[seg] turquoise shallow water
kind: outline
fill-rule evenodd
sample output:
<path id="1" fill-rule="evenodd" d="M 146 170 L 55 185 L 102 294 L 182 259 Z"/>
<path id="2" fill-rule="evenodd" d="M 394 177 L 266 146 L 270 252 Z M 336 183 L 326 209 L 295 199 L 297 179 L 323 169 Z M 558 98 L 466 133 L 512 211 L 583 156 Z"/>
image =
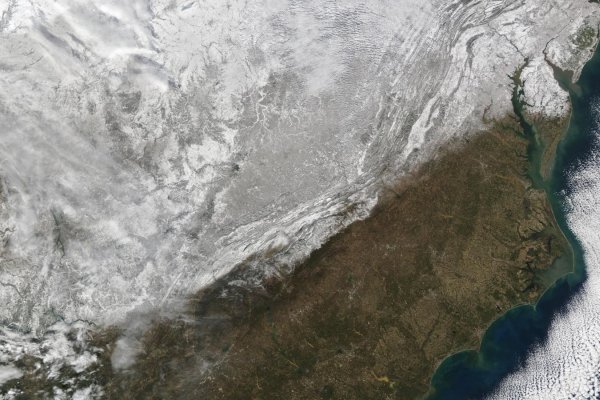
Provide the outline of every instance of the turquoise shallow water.
<path id="1" fill-rule="evenodd" d="M 546 340 L 551 321 L 556 314 L 561 312 L 569 300 L 580 288 L 586 277 L 581 248 L 576 238 L 567 226 L 563 203 L 570 192 L 568 174 L 576 170 L 589 155 L 592 147 L 594 121 L 591 110 L 592 99 L 600 97 L 600 52 L 598 48 L 593 58 L 587 63 L 577 84 L 566 87 L 571 94 L 572 112 L 570 125 L 567 132 L 557 150 L 553 172 L 547 181 L 538 183 L 547 191 L 556 219 L 572 247 L 574 255 L 574 271 L 556 281 L 544 294 L 536 305 L 520 306 L 510 310 L 491 325 L 486 332 L 479 351 L 466 351 L 455 354 L 445 359 L 432 377 L 430 393 L 426 396 L 426 400 L 452 400 L 481 399 L 491 392 L 506 375 L 520 366 L 533 346 Z M 556 75 L 559 81 L 565 77 L 560 72 Z M 533 146 L 530 150 L 530 156 L 535 154 L 536 150 Z M 532 176 L 535 182 L 539 176 Z"/>

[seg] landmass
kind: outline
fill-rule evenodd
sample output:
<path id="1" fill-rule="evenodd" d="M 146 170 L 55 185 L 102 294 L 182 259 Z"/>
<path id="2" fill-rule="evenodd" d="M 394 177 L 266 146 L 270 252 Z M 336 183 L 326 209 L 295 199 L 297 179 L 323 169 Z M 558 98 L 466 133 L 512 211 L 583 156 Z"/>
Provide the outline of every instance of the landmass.
<path id="1" fill-rule="evenodd" d="M 517 4 L 486 2 L 415 2 L 395 8 L 355 9 L 355 4 L 322 20 L 322 4 L 274 10 L 257 4 L 216 7 L 210 14 L 198 4 L 152 8 L 141 14 L 133 7 L 57 7 L 41 2 L 33 9 L 45 19 L 29 16 L 29 3 L 10 2 L 2 18 L 3 48 L 14 54 L 1 77 L 7 88 L 2 104 L 6 141 L 1 200 L 3 323 L 0 327 L 1 395 L 8 398 L 72 398 L 345 399 L 415 398 L 427 394 L 432 374 L 444 358 L 458 351 L 477 348 L 489 323 L 516 305 L 535 302 L 551 283 L 571 268 L 571 250 L 554 219 L 543 182 L 551 173 L 555 150 L 567 125 L 565 93 L 551 78 L 550 60 L 577 77 L 595 39 L 597 15 L 586 3 L 557 0 Z M 508 76 L 524 58 L 525 64 L 512 76 L 515 89 L 511 108 Z M 313 41 L 295 28 L 317 26 Z M 286 259 L 286 268 L 277 268 L 274 260 Z M 262 48 L 245 40 L 261 37 Z M 521 111 L 525 97 L 531 112 Z M 116 58 L 122 48 L 134 49 Z"/>
<path id="2" fill-rule="evenodd" d="M 108 398 L 311 399 L 414 399 L 426 394 L 434 370 L 448 354 L 477 347 L 487 326 L 510 307 L 535 301 L 551 282 L 543 278 L 558 257 L 569 257 L 571 249 L 555 222 L 545 191 L 535 187 L 529 176 L 528 139 L 515 115 L 488 122 L 491 128 L 453 144 L 413 174 L 382 188 L 379 204 L 369 218 L 354 223 L 327 242 L 289 276 L 269 279 L 260 287 L 235 286 L 254 272 L 242 266 L 191 300 L 189 320 L 159 319 L 144 335 L 140 343 L 143 349 L 134 365 L 125 372 L 111 369 L 110 355 L 118 330 L 97 334 L 90 343 L 105 350 L 91 379 L 105 388 Z M 552 147 L 553 135 L 560 135 L 566 121 L 550 121 L 545 126 L 538 120 L 545 133 L 544 139 Z M 19 368 L 31 371 L 17 383 L 21 390 L 39 390 L 33 370 L 22 363 Z"/>
<path id="3" fill-rule="evenodd" d="M 175 335 L 169 323 L 155 327 L 145 336 L 145 353 L 134 370 L 144 373 L 126 377 L 122 386 L 115 387 L 115 393 L 125 390 L 133 395 L 152 395 L 156 389 L 167 395 L 171 389 L 191 397 L 199 395 L 215 399 L 282 399 L 333 398 L 348 399 L 415 398 L 427 392 L 429 380 L 436 366 L 446 355 L 463 349 L 476 348 L 487 325 L 512 306 L 535 301 L 547 286 L 539 276 L 559 257 L 569 253 L 569 246 L 555 223 L 545 192 L 533 187 L 527 175 L 527 140 L 520 136 L 520 126 L 513 117 L 494 122 L 492 128 L 449 150 L 408 178 L 383 191 L 380 204 L 367 220 L 356 222 L 317 251 L 289 277 L 267 283 L 263 291 L 253 292 L 218 286 L 199 296 L 196 314 L 200 319 L 223 318 L 225 326 L 210 347 L 214 360 L 223 359 L 204 377 L 198 366 L 206 347 L 205 339 L 197 336 L 195 325 L 183 324 Z M 180 353 L 176 364 L 170 364 L 176 348 Z M 227 294 L 224 300 L 218 300 L 223 289 Z M 150 371 L 158 372 L 153 376 L 143 376 Z M 192 338 L 190 343 L 179 339 Z"/>

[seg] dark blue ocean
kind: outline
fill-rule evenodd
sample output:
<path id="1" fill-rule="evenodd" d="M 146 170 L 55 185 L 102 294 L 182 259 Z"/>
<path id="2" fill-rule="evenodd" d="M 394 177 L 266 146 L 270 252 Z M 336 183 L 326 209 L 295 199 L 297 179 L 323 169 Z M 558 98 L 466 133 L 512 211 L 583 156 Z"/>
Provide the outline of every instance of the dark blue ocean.
<path id="1" fill-rule="evenodd" d="M 521 365 L 534 345 L 544 343 L 553 317 L 562 312 L 569 300 L 581 288 L 586 276 L 582 248 L 565 222 L 565 200 L 570 192 L 568 176 L 570 171 L 576 171 L 582 163 L 590 156 L 594 137 L 593 130 L 595 122 L 591 107 L 593 100 L 600 97 L 600 51 L 596 50 L 594 57 L 586 65 L 576 85 L 565 84 L 566 75 L 558 72 L 557 77 L 570 92 L 572 105 L 572 112 L 570 126 L 557 151 L 553 172 L 549 178 L 543 185 L 547 192 L 557 221 L 572 246 L 574 257 L 574 272 L 561 278 L 545 292 L 535 306 L 521 306 L 510 310 L 491 325 L 485 334 L 479 351 L 466 351 L 455 354 L 445 359 L 432 378 L 430 393 L 425 397 L 429 400 L 455 400 L 480 399 L 491 393 L 501 380 Z"/>

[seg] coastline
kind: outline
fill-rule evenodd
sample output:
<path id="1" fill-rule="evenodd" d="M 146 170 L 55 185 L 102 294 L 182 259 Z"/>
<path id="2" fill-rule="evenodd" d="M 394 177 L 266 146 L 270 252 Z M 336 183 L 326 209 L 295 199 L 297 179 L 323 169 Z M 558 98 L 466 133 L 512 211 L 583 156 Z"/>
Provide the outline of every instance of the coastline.
<path id="1" fill-rule="evenodd" d="M 543 343 L 554 315 L 563 309 L 571 297 L 577 293 L 586 278 L 585 265 L 583 261 L 583 252 L 577 239 L 568 226 L 565 218 L 563 201 L 568 190 L 566 175 L 579 162 L 577 157 L 585 156 L 585 150 L 568 151 L 564 148 L 584 147 L 579 142 L 585 142 L 587 133 L 578 128 L 578 122 L 574 120 L 574 114 L 579 112 L 582 105 L 582 89 L 579 85 L 584 78 L 586 70 L 600 66 L 600 53 L 597 43 L 593 56 L 584 67 L 579 80 L 575 83 L 570 83 L 571 72 L 562 70 L 551 64 L 555 77 L 563 89 L 568 91 L 571 108 L 566 126 L 555 148 L 553 157 L 549 159 L 545 156 L 539 158 L 539 171 L 544 189 L 551 204 L 553 217 L 569 245 L 572 270 L 558 279 L 544 291 L 535 303 L 516 306 L 490 324 L 478 350 L 460 352 L 449 355 L 442 363 L 432 378 L 432 388 L 426 397 L 428 400 L 441 399 L 461 399 L 465 396 L 484 396 L 492 392 L 501 379 L 513 371 L 524 359 L 534 343 Z M 459 377 L 444 376 L 462 368 L 474 370 L 479 369 L 480 375 L 476 379 L 484 380 L 485 384 L 457 394 L 451 387 L 450 381 L 457 382 Z M 510 341 L 496 338 L 502 334 L 503 324 L 514 327 L 521 326 L 510 336 Z M 536 130 L 547 129 L 548 125 L 534 116 L 526 116 Z M 498 343 L 507 343 L 514 342 L 504 350 L 498 350 Z M 538 149 L 541 154 L 545 154 L 546 149 Z M 445 388 L 436 390 L 437 385 Z"/>
<path id="2" fill-rule="evenodd" d="M 534 185 L 528 173 L 528 140 L 515 115 L 492 121 L 488 130 L 452 144 L 419 171 L 382 190 L 382 200 L 368 219 L 356 222 L 330 240 L 289 276 L 274 278 L 252 288 L 235 285 L 252 274 L 242 266 L 190 300 L 187 313 L 176 319 L 157 316 L 148 330 L 132 340 L 141 351 L 135 363 L 120 371 L 111 367 L 113 350 L 122 331 L 108 329 L 95 335 L 90 345 L 101 350 L 92 379 L 102 383 L 108 397 L 182 398 L 247 399 L 248 389 L 254 398 L 284 399 L 323 398 L 377 398 L 393 395 L 412 400 L 426 392 L 442 366 L 455 361 L 477 362 L 480 354 L 471 349 L 478 347 L 485 353 L 494 332 L 506 315 L 523 314 L 526 318 L 530 309 L 547 308 L 541 299 L 534 307 L 529 303 L 563 287 L 549 288 L 537 278 L 568 250 L 555 225 L 560 225 L 550 206 L 558 201 Z M 76 376 L 76 372 L 66 368 L 54 382 L 37 378 L 34 359 L 19 364 L 26 376 L 2 388 L 51 390 L 56 384 Z M 499 355 L 494 345 L 490 347 L 491 361 Z"/>
<path id="3" fill-rule="evenodd" d="M 108 397 L 181 398 L 245 399 L 250 386 L 253 398 L 285 399 L 324 398 L 379 398 L 393 394 L 410 400 L 427 392 L 433 371 L 449 354 L 479 345 L 488 326 L 507 310 L 536 299 L 547 289 L 538 278 L 567 248 L 557 230 L 548 201 L 527 175 L 527 150 L 529 141 L 520 132 L 516 116 L 492 121 L 488 130 L 451 145 L 412 176 L 382 189 L 381 200 L 370 217 L 354 223 L 331 239 L 289 276 L 273 278 L 252 289 L 235 283 L 252 281 L 243 265 L 189 301 L 187 313 L 176 319 L 158 316 L 142 335 L 130 339 L 139 352 L 134 363 L 119 371 L 111 368 L 113 353 L 121 332 L 109 329 L 96 334 L 89 344 L 99 350 L 96 370 L 90 378 L 102 383 Z M 4 385 L 4 390 L 50 389 L 58 383 L 40 378 L 33 358 L 17 365 L 25 371 L 23 379 Z M 65 369 L 55 381 L 67 381 L 77 374 L 73 369 Z"/>
<path id="4" fill-rule="evenodd" d="M 114 394 L 128 387 L 133 396 L 158 390 L 165 395 L 175 386 L 189 397 L 200 394 L 217 399 L 242 398 L 250 386 L 255 398 L 305 398 L 311 394 L 325 398 L 377 398 L 394 393 L 402 398 L 414 398 L 425 392 L 433 369 L 448 353 L 477 346 L 486 326 L 507 309 L 539 297 L 544 289 L 535 278 L 559 256 L 562 241 L 551 227 L 553 223 L 540 191 L 528 184 L 523 163 L 527 141 L 514 133 L 518 126 L 513 118 L 495 122 L 496 131 L 483 132 L 446 150 L 413 177 L 385 190 L 381 203 L 369 218 L 351 225 L 310 257 L 291 276 L 266 282 L 262 288 L 254 291 L 229 285 L 248 273 L 242 269 L 216 286 L 200 294 L 191 311 L 196 321 L 211 321 L 210 326 L 159 321 L 142 338 L 144 352 L 129 372 L 114 374 L 107 388 Z M 212 364 L 202 377 L 191 367 L 201 361 Z M 175 362 L 180 368 L 162 373 L 168 385 L 160 386 L 160 370 Z M 542 244 L 549 240 L 554 244 L 551 251 Z M 536 225 L 545 212 L 544 227 Z M 191 388 L 184 380 L 201 383 Z M 178 338 L 192 338 L 185 346 Z M 513 214 L 508 223 L 504 213 Z M 519 251 L 510 250 L 517 244 Z"/>
<path id="5" fill-rule="evenodd" d="M 511 315 L 545 308 L 586 275 L 575 240 L 559 210 L 562 198 L 547 181 L 570 121 L 524 115 L 544 134 L 549 125 L 548 145 L 538 153 L 523 129 L 522 116 L 511 111 L 509 76 L 524 57 L 533 61 L 523 74 L 528 105 L 548 116 L 565 115 L 566 94 L 559 90 L 541 54 L 579 77 L 600 16 L 595 0 L 564 0 L 555 8 L 540 0 L 524 2 L 420 1 L 402 4 L 342 1 L 271 5 L 258 2 L 227 4 L 151 4 L 142 10 L 135 4 L 78 4 L 11 0 L 0 22 L 4 49 L 11 54 L 2 73 L 6 96 L 0 102 L 5 115 L 0 207 L 3 243 L 0 398 L 84 398 L 347 399 L 416 398 L 429 389 L 434 371 L 458 351 L 477 348 Z M 539 175 L 527 166 L 540 159 Z"/>
<path id="6" fill-rule="evenodd" d="M 176 320 L 158 317 L 143 335 L 134 339 L 141 351 L 135 363 L 123 371 L 111 369 L 111 356 L 120 332 L 108 330 L 92 340 L 92 346 L 103 349 L 93 378 L 102 383 L 109 396 L 194 398 L 201 395 L 216 399 L 244 399 L 250 386 L 253 398 L 300 399 L 314 395 L 323 398 L 378 398 L 392 394 L 409 399 L 426 392 L 431 374 L 447 354 L 478 346 L 487 327 L 507 310 L 536 299 L 547 289 L 537 279 L 566 248 L 555 229 L 551 211 L 541 191 L 532 186 L 527 174 L 527 140 L 520 134 L 515 116 L 492 122 L 491 129 L 454 144 L 422 168 L 418 173 L 382 190 L 382 200 L 368 219 L 354 223 L 334 237 L 287 277 L 274 278 L 253 289 L 234 284 L 249 279 L 243 266 L 191 300 L 187 314 Z M 28 372 L 16 387 L 51 388 L 56 383 L 37 381 L 33 367 L 35 360 L 19 366 Z M 76 372 L 65 369 L 60 381 L 70 379 Z"/>

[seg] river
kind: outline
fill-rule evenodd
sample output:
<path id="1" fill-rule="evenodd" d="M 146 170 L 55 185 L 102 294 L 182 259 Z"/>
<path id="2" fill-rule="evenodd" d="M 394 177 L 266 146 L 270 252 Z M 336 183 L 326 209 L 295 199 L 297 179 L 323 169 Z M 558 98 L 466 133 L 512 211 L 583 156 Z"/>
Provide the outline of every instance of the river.
<path id="1" fill-rule="evenodd" d="M 593 159 L 596 140 L 597 116 L 596 108 L 592 106 L 600 96 L 600 50 L 586 65 L 576 85 L 568 83 L 568 74 L 555 70 L 555 76 L 571 96 L 572 112 L 569 127 L 558 147 L 552 172 L 547 180 L 542 180 L 539 173 L 539 146 L 531 127 L 522 121 L 523 130 L 531 139 L 530 152 L 530 175 L 535 186 L 545 189 L 560 227 L 572 246 L 574 271 L 558 279 L 543 295 L 536 304 L 519 306 L 510 310 L 492 324 L 485 333 L 479 351 L 466 351 L 455 354 L 445 359 L 432 378 L 432 390 L 427 400 L 478 399 L 494 394 L 499 398 L 523 398 L 527 392 L 534 398 L 562 398 L 543 394 L 550 385 L 533 385 L 524 382 L 534 374 L 525 371 L 533 364 L 528 361 L 533 352 L 553 344 L 552 333 L 557 317 L 575 311 L 573 305 L 574 299 L 585 297 L 588 274 L 582 245 L 572 226 L 570 213 L 578 213 L 571 203 L 575 192 L 574 176 Z M 519 105 L 514 109 L 519 115 L 521 110 Z M 552 376 L 546 376 L 547 381 L 552 381 Z M 518 384 L 514 382 L 523 382 L 523 388 Z"/>

